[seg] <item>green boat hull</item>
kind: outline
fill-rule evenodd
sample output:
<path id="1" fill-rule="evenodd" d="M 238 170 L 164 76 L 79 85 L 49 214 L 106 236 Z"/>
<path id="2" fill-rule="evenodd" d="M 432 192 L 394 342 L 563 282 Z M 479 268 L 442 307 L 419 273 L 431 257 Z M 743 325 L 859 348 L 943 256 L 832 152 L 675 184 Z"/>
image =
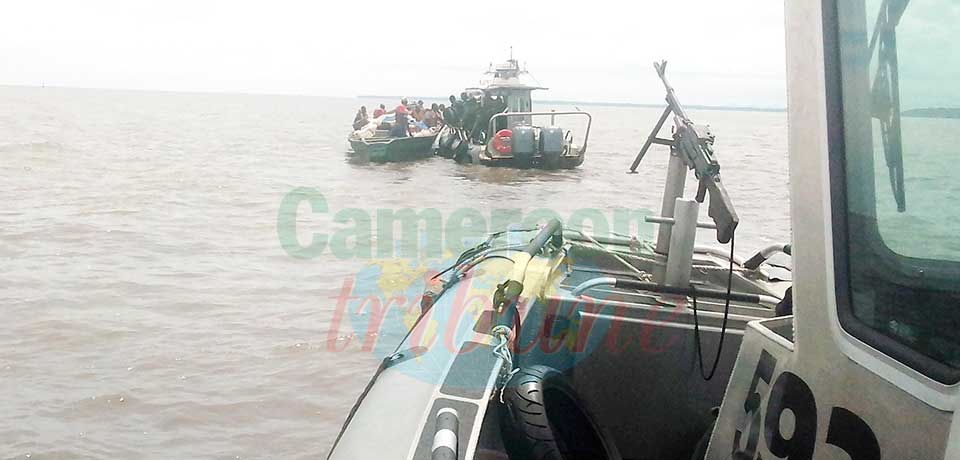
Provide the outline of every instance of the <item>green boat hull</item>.
<path id="1" fill-rule="evenodd" d="M 394 162 L 411 161 L 432 156 L 434 143 L 436 135 L 430 136 L 398 138 L 389 138 L 377 137 L 362 139 L 351 137 L 349 141 L 354 154 L 365 156 L 370 162 Z"/>

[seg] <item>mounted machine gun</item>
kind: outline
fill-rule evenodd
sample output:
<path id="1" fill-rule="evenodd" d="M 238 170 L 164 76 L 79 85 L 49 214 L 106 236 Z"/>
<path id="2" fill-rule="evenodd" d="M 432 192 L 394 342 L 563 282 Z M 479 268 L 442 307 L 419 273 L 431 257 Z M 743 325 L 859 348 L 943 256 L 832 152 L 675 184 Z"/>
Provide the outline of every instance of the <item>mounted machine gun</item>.
<path id="1" fill-rule="evenodd" d="M 642 148 L 631 165 L 630 172 L 634 173 L 651 145 L 658 144 L 670 147 L 671 156 L 682 161 L 681 165 L 693 170 L 699 183 L 696 199 L 697 203 L 703 203 L 709 192 L 709 203 L 708 214 L 716 224 L 717 240 L 721 243 L 729 243 L 740 220 L 720 179 L 720 167 L 713 150 L 714 136 L 710 131 L 708 126 L 694 124 L 687 116 L 665 74 L 667 62 L 653 63 L 656 70 L 665 87 L 667 106 Z M 683 168 L 678 170 L 676 161 L 671 160 L 671 166 L 665 191 L 663 217 L 673 218 L 673 200 L 682 196 L 686 172 Z M 675 120 L 672 140 L 658 137 L 661 128 L 671 114 Z M 658 239 L 658 253 L 662 248 L 660 239 Z"/>

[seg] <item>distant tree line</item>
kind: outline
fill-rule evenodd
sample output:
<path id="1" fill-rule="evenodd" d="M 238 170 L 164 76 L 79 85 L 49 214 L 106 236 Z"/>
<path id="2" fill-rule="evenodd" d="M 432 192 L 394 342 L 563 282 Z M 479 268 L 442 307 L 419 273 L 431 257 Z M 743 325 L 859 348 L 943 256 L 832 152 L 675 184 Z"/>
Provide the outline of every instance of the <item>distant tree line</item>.
<path id="1" fill-rule="evenodd" d="M 920 108 L 916 109 L 906 110 L 901 113 L 901 116 L 906 117 L 931 118 L 939 118 L 960 119 L 960 108 Z"/>

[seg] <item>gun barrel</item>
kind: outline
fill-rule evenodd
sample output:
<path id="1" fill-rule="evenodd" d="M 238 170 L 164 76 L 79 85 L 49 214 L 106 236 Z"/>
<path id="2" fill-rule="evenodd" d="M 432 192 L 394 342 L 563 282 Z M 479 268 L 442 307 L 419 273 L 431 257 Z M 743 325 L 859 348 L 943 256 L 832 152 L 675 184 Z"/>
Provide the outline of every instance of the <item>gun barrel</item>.
<path id="1" fill-rule="evenodd" d="M 685 112 L 677 97 L 674 89 L 665 76 L 667 61 L 662 61 L 659 63 L 654 63 L 655 68 L 666 89 L 666 101 L 673 110 L 674 114 L 682 119 L 687 119 Z"/>

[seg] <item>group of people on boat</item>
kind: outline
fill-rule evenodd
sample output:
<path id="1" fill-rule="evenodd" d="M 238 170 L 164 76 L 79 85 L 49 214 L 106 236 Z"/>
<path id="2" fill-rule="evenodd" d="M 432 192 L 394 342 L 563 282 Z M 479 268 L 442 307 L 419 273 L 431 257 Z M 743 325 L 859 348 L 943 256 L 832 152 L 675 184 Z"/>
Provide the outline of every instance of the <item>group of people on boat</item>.
<path id="1" fill-rule="evenodd" d="M 508 105 L 502 96 L 493 96 L 485 91 L 482 95 L 462 92 L 458 100 L 454 95 L 449 95 L 450 106 L 444 110 L 443 115 L 445 121 L 453 127 L 464 130 L 466 135 L 472 140 L 480 143 L 485 142 L 486 129 L 493 116 L 506 110 Z"/>
<path id="2" fill-rule="evenodd" d="M 391 137 L 403 137 L 414 136 L 418 133 L 433 130 L 444 123 L 443 115 L 445 108 L 442 104 L 433 104 L 428 108 L 421 99 L 412 105 L 404 97 L 398 106 L 391 110 L 387 111 L 385 105 L 381 104 L 374 111 L 371 118 L 368 114 L 366 106 L 361 106 L 354 119 L 353 125 L 354 131 L 360 131 L 375 123 L 375 129 L 389 130 Z M 393 121 L 387 118 L 392 115 Z"/>
<path id="3" fill-rule="evenodd" d="M 382 103 L 369 115 L 366 106 L 362 106 L 356 114 L 353 124 L 354 131 L 369 129 L 388 130 L 391 137 L 408 137 L 427 130 L 435 131 L 438 126 L 447 125 L 462 131 L 470 139 L 479 143 L 486 142 L 486 130 L 491 118 L 507 109 L 507 104 L 502 96 L 494 96 L 488 93 L 474 93 L 462 92 L 459 98 L 453 95 L 449 96 L 450 105 L 433 103 L 428 108 L 421 99 L 412 104 L 405 98 L 401 99 L 400 104 L 390 111 Z"/>

